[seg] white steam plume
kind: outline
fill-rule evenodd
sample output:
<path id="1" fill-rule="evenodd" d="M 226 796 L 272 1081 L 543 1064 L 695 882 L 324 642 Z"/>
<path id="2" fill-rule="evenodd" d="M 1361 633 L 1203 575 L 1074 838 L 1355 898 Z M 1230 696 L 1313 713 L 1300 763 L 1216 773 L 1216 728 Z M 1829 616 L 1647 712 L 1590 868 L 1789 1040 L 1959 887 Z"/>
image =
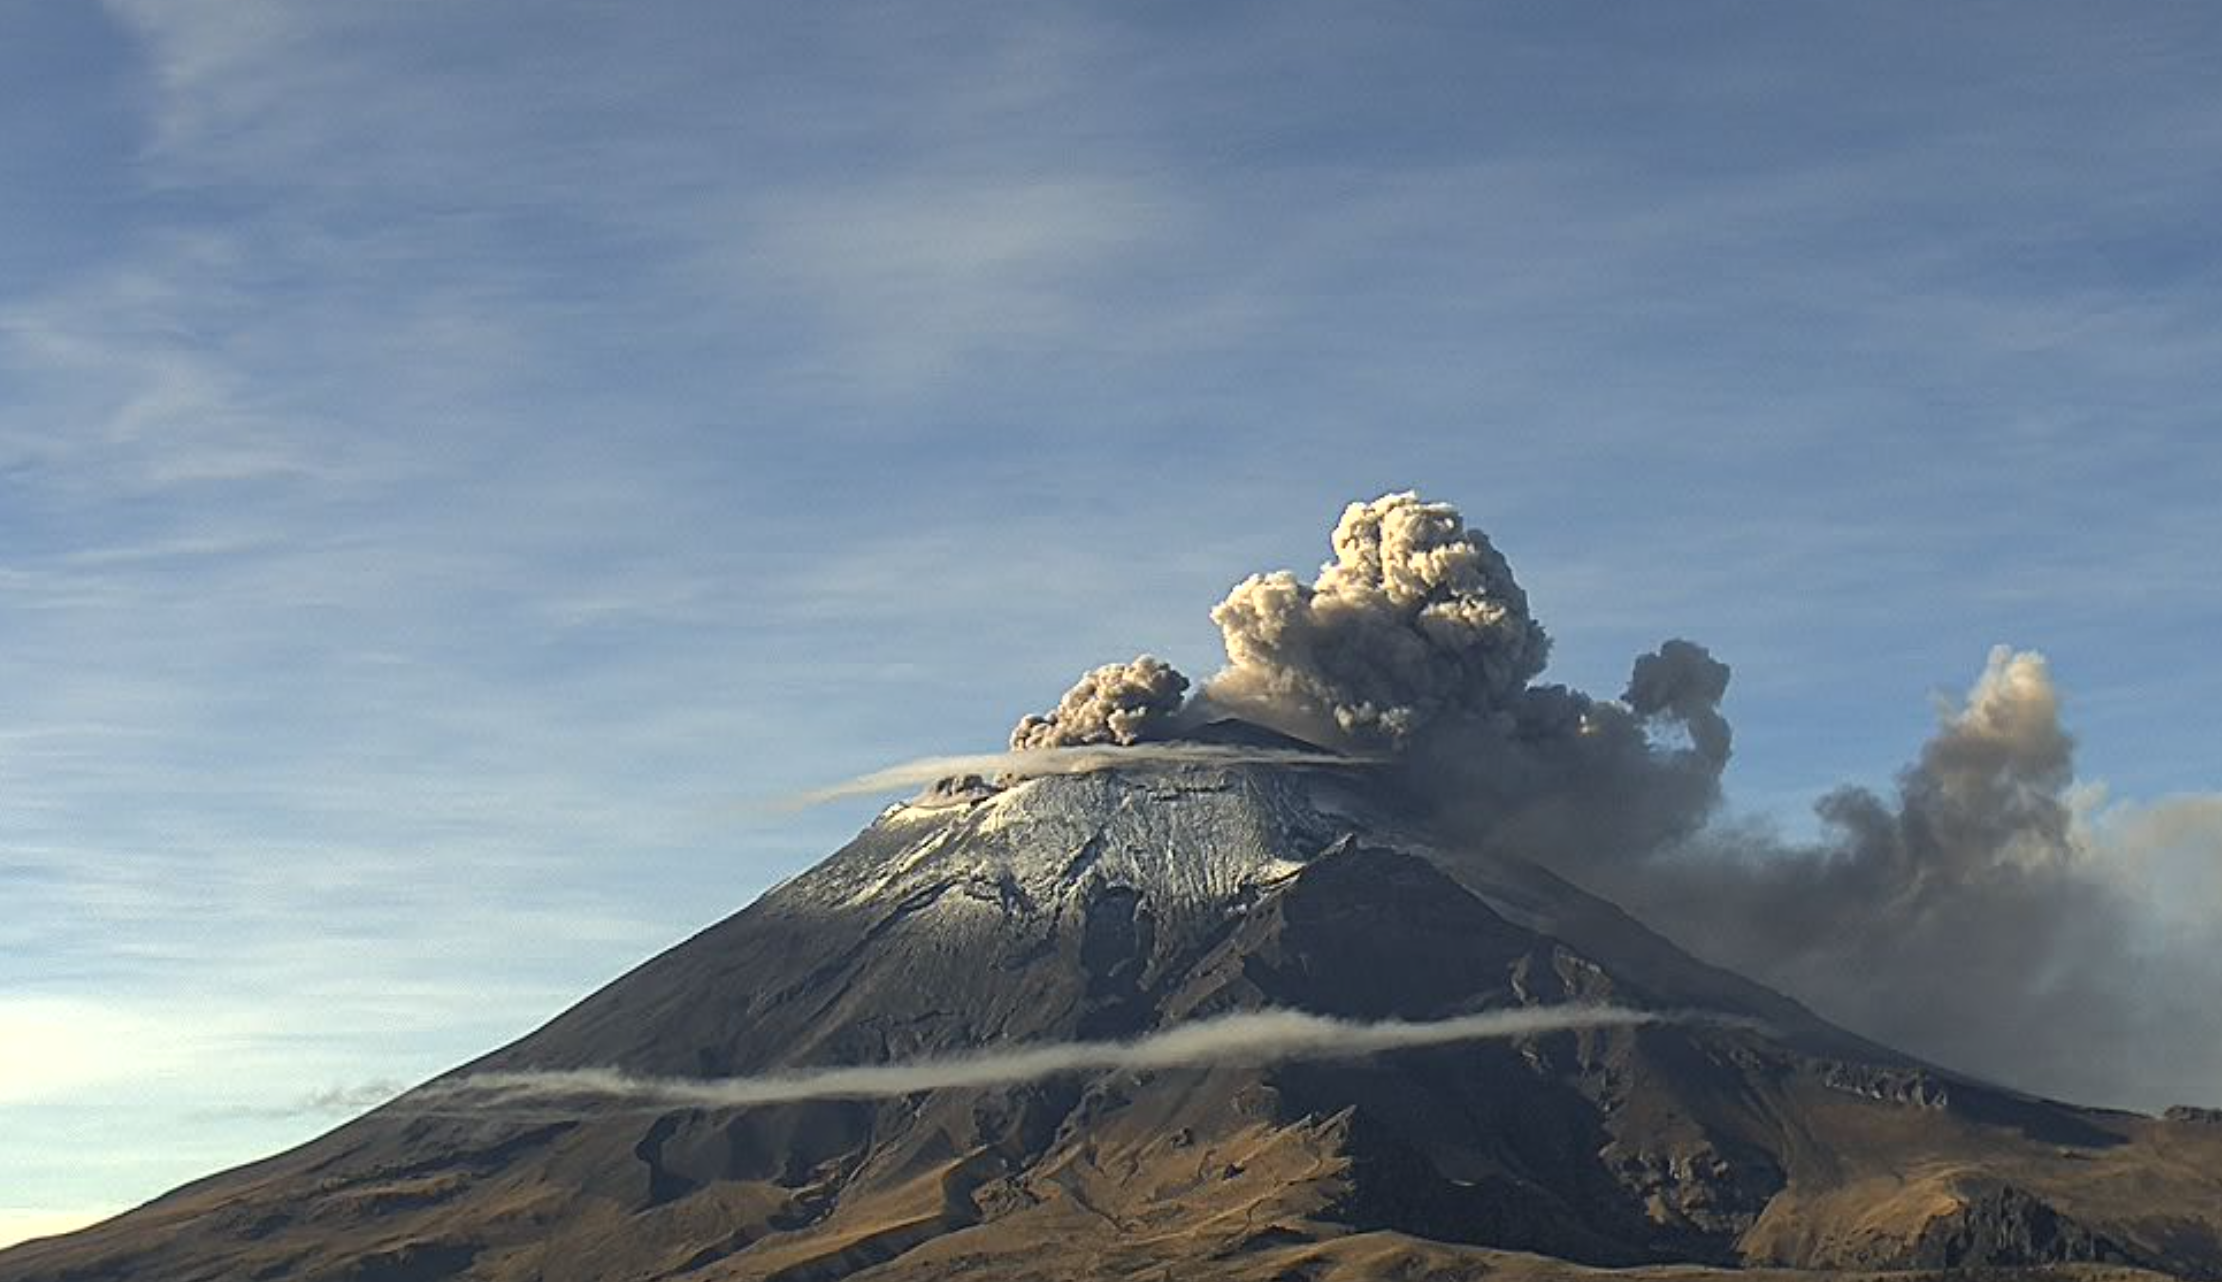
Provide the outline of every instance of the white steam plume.
<path id="1" fill-rule="evenodd" d="M 1006 1085 L 1089 1071 L 1147 1071 L 1229 1064 L 1254 1065 L 1283 1061 L 1359 1058 L 1401 1049 L 1718 1017 L 1642 1011 L 1603 1004 L 1493 1010 L 1432 1021 L 1359 1022 L 1287 1010 L 1243 1013 L 1192 1023 L 1130 1041 L 1073 1041 L 877 1065 L 844 1066 L 764 1076 L 699 1079 L 635 1077 L 610 1069 L 478 1073 L 431 1084 L 396 1103 L 403 1112 L 443 1113 L 606 1103 L 644 1108 L 733 1108 L 819 1100 L 899 1097 L 922 1091 Z"/>
<path id="2" fill-rule="evenodd" d="M 1116 768 L 1249 765 L 1350 767 L 1378 764 L 1378 759 L 1325 751 L 1176 742 L 1115 746 L 1107 745 L 1029 749 L 1001 753 L 920 758 L 800 794 L 790 799 L 794 807 L 806 807 L 851 797 L 877 794 L 968 776 L 1011 778 L 1082 774 Z"/>

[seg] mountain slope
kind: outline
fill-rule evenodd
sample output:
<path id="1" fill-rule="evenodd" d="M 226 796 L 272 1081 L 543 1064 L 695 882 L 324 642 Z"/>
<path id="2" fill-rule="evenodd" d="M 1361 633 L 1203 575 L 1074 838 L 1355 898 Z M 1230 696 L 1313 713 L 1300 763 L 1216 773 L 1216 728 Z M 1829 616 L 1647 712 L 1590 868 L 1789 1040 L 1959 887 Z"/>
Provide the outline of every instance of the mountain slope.
<path id="1" fill-rule="evenodd" d="M 1369 1058 L 1071 1074 L 1008 1086 L 728 1109 L 645 1109 L 618 1102 L 475 1115 L 392 1104 L 291 1153 L 191 1186 L 104 1226 L 0 1254 L 0 1278 L 725 1278 L 1091 1276 L 1173 1267 L 1185 1276 L 1329 1276 L 1398 1259 L 1415 1269 L 1523 1269 L 1511 1250 L 1599 1266 L 1785 1264 L 1846 1269 L 2082 1259 L 2222 1276 L 2222 1126 L 2076 1109 L 1988 1088 L 1863 1042 L 1766 989 L 1696 961 L 1602 901 L 1520 861 L 1449 858 L 1369 793 L 1362 771 L 1248 765 L 1123 768 L 1015 784 L 958 786 L 890 810 L 840 853 L 460 1073 L 605 1068 L 665 1077 L 722 1077 L 943 1055 L 988 1045 L 1131 1037 L 1228 1012 L 1292 1008 L 1359 1019 L 1435 1019 L 1486 1008 L 1590 1001 L 1734 1017 L 1405 1050 Z"/>

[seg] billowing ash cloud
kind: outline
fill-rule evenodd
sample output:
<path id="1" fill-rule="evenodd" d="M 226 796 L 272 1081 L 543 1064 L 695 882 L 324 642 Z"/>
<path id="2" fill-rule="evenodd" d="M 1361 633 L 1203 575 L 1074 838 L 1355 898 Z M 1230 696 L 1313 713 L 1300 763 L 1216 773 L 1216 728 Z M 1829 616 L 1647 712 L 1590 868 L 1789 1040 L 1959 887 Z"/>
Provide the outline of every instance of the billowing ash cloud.
<path id="1" fill-rule="evenodd" d="M 1099 745 L 1130 745 L 1163 735 L 1182 709 L 1189 679 L 1164 661 L 1145 654 L 1128 663 L 1103 665 L 1084 675 L 1048 714 L 1023 717 L 1010 735 L 1010 748 L 1019 751 Z"/>
<path id="2" fill-rule="evenodd" d="M 1634 661 L 1629 702 L 1601 700 L 1562 685 L 1531 685 L 1488 716 L 1444 719 L 1407 747 L 1390 770 L 1478 854 L 1507 854 L 1537 860 L 1574 874 L 1593 864 L 1622 862 L 1686 838 L 1702 827 L 1720 804 L 1720 777 L 1728 759 L 1730 732 L 1716 705 L 1728 681 L 1728 669 L 1695 643 L 1676 639 Z"/>
<path id="3" fill-rule="evenodd" d="M 1008 757 L 975 761 L 1020 774 L 1104 767 L 1091 753 L 1180 752 L 1179 727 L 1220 708 L 1330 748 L 1360 750 L 1375 777 L 1446 830 L 1451 863 L 1501 854 L 1534 860 L 1615 901 L 1695 953 L 1779 987 L 1854 1030 L 1952 1067 L 2080 1100 L 2150 1105 L 2222 1099 L 2222 889 L 2222 797 L 2192 797 L 2097 812 L 2077 779 L 2058 694 L 2042 657 L 2001 649 L 1887 794 L 1845 787 L 1818 802 L 1824 838 L 1796 843 L 1722 812 L 1721 779 L 1733 741 L 1722 707 L 1731 669 L 1694 641 L 1676 638 L 1637 658 L 1619 700 L 1541 683 L 1549 642 L 1503 556 L 1453 508 L 1406 492 L 1348 506 L 1332 535 L 1334 557 L 1309 584 L 1285 570 L 1242 580 L 1211 613 L 1223 634 L 1228 664 L 1184 710 L 1185 677 L 1148 656 L 1091 672 L 1048 714 L 1021 722 Z M 876 789 L 892 776 L 871 776 L 837 791 Z"/>
<path id="4" fill-rule="evenodd" d="M 1209 686 L 1213 700 L 1236 709 L 1263 708 L 1301 732 L 1331 734 L 1362 746 L 1402 743 L 1444 715 L 1485 716 L 1508 704 L 1545 665 L 1549 643 L 1503 557 L 1480 532 L 1468 529 L 1456 508 L 1402 493 L 1348 506 L 1331 537 L 1335 557 L 1309 585 L 1287 571 L 1253 576 L 1237 585 L 1211 614 L 1223 635 L 1229 665 Z"/>
<path id="5" fill-rule="evenodd" d="M 1203 697 L 1302 737 L 1391 750 L 1384 774 L 1442 824 L 1464 852 L 1530 857 L 1613 899 L 1698 954 L 1783 988 L 1853 1029 L 1953 1067 L 2080 1099 L 2155 1105 L 2177 1099 L 2213 1101 L 2222 1081 L 2222 959 L 2222 805 L 2207 797 L 2086 815 L 2056 691 L 2042 657 L 2002 649 L 1887 794 L 1846 787 L 1818 802 L 1825 838 L 1798 844 L 1723 813 L 1720 782 L 1733 739 L 1721 707 L 1731 671 L 1698 643 L 1677 638 L 1638 658 L 1619 701 L 1540 683 L 1548 643 L 1502 556 L 1454 508 L 1404 493 L 1350 506 L 1334 533 L 1335 558 L 1310 585 L 1285 572 L 1245 579 L 1214 612 L 1229 658 Z"/>
<path id="6" fill-rule="evenodd" d="M 2072 740 L 2060 721 L 2060 697 L 2042 656 L 1999 648 L 1962 704 L 1949 712 L 1887 797 L 1859 787 L 1839 789 L 1818 802 L 1826 839 L 1803 846 L 1723 823 L 1637 860 L 1587 870 L 1596 887 L 1709 958 L 1775 983 L 1857 1030 L 1956 1067 L 2074 1099 L 2151 1104 L 2211 1098 L 2222 1086 L 2222 1019 L 2204 997 L 2222 977 L 2222 942 L 2210 914 L 2191 932 L 2169 932 L 2152 865 L 2129 858 L 2130 844 L 2078 815 Z M 2222 827 L 2205 829 L 2207 861 L 2222 847 Z"/>
<path id="7" fill-rule="evenodd" d="M 1535 1036 L 1555 1032 L 1717 1019 L 1703 1014 L 1654 1012 L 1604 1005 L 1564 1005 L 1491 1010 L 1431 1021 L 1352 1021 L 1285 1009 L 1247 1012 L 1181 1025 L 1131 1041 L 1079 1041 L 1022 1045 L 963 1055 L 882 1064 L 839 1066 L 762 1076 L 700 1079 L 641 1078 L 606 1069 L 481 1073 L 435 1082 L 399 1102 L 400 1111 L 439 1114 L 612 1105 L 650 1109 L 751 1107 L 812 1100 L 890 1098 L 928 1090 L 991 1087 L 1092 1071 L 1149 1071 L 1227 1064 L 1253 1065 L 1300 1059 L 1351 1059 L 1418 1047 Z"/>
<path id="8" fill-rule="evenodd" d="M 1718 709 L 1731 677 L 1729 666 L 1713 658 L 1703 646 L 1681 639 L 1670 639 L 1656 652 L 1637 657 L 1623 702 L 1638 716 L 1678 721 L 1686 730 L 1696 750 L 1709 761 L 1726 762 L 1732 737 L 1729 725 Z"/>

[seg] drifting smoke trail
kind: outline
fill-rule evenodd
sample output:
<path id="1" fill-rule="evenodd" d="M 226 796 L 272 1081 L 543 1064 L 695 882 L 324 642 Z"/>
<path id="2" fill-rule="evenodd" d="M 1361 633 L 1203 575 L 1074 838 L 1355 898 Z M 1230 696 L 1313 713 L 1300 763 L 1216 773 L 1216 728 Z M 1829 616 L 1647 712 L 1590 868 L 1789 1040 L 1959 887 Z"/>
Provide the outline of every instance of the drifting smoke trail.
<path id="1" fill-rule="evenodd" d="M 731 1108 L 820 1100 L 900 1097 L 921 1091 L 1006 1085 L 1087 1071 L 1145 1071 L 1227 1064 L 1256 1065 L 1282 1061 L 1359 1058 L 1401 1049 L 1665 1022 L 1732 1022 L 1723 1017 L 1643 1011 L 1604 1005 L 1575 1005 L 1489 1011 L 1422 1023 L 1398 1020 L 1364 1023 L 1293 1011 L 1252 1012 L 1192 1023 L 1132 1041 L 1077 1041 L 891 1064 L 846 1066 L 778 1075 L 701 1079 L 642 1078 L 607 1069 L 481 1073 L 429 1085 L 397 1103 L 401 1111 L 438 1115 L 611 1103 L 652 1110 L 682 1107 Z"/>
<path id="2" fill-rule="evenodd" d="M 371 1110 L 403 1095 L 408 1087 L 386 1078 L 356 1084 L 338 1085 L 321 1088 L 283 1105 L 230 1108 L 215 1111 L 214 1116 L 229 1118 L 289 1119 L 307 1116 L 330 1115 L 349 1116 Z"/>
<path id="3" fill-rule="evenodd" d="M 1815 805 L 1825 831 L 1815 843 L 1792 843 L 1762 828 L 1713 823 L 1680 842 L 1567 869 L 1669 936 L 1696 944 L 1706 959 L 1779 986 L 1857 1031 L 1946 1064 L 2062 1098 L 2151 1108 L 2212 1099 L 2222 1072 L 2222 1018 L 2211 998 L 2222 973 L 2214 900 L 2200 895 L 2194 869 L 2215 867 L 2222 831 L 2185 800 L 2142 814 L 2165 817 L 2163 830 L 2139 826 L 2139 812 L 2081 814 L 2072 739 L 2061 718 L 2062 698 L 2041 655 L 1998 647 L 1965 699 L 1949 708 L 1888 793 L 1841 787 Z"/>
<path id="4" fill-rule="evenodd" d="M 850 797 L 877 794 L 963 776 L 1030 778 L 1039 776 L 1080 774 L 1116 768 L 1158 765 L 1221 766 L 1251 764 L 1286 766 L 1359 766 L 1377 764 L 1375 759 L 1332 752 L 1191 743 L 1167 743 L 1126 746 L 1097 745 L 1032 749 L 1002 753 L 921 758 L 797 795 L 788 802 L 793 808 L 804 808 Z"/>

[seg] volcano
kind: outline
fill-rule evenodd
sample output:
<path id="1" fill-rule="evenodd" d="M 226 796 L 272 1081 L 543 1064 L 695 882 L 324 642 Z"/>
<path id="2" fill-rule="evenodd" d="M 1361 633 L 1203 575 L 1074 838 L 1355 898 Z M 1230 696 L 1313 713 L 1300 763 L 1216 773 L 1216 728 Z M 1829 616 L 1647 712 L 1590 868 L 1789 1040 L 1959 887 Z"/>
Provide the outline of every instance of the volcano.
<path id="1" fill-rule="evenodd" d="M 1129 1040 L 1240 1012 L 1294 1010 L 1358 1021 L 1443 1019 L 1481 1011 L 1607 1005 L 1671 1015 L 1655 1021 L 1332 1057 L 1085 1069 L 992 1085 L 730 1107 L 587 1098 L 529 1109 L 424 1108 L 435 1082 L 289 1153 L 196 1183 L 100 1226 L 0 1253 L 4 1282 L 87 1280 L 773 1279 L 1526 1277 L 1614 1267 L 1689 1276 L 1762 1266 L 1847 1272 L 1974 1265 L 2057 1266 L 2068 1272 L 2222 1277 L 2222 1124 L 2198 1113 L 2158 1118 L 2037 1099 L 1918 1061 L 1839 1029 L 1782 994 L 1708 964 L 1536 863 L 1451 848 L 1360 766 L 1137 761 L 1065 776 L 951 782 L 887 810 L 849 845 L 717 925 L 638 967 L 532 1034 L 444 1078 L 592 1070 L 693 1081 L 925 1061 L 997 1047 Z M 1223 722 L 1202 737 L 1270 753 L 1266 732 Z"/>

